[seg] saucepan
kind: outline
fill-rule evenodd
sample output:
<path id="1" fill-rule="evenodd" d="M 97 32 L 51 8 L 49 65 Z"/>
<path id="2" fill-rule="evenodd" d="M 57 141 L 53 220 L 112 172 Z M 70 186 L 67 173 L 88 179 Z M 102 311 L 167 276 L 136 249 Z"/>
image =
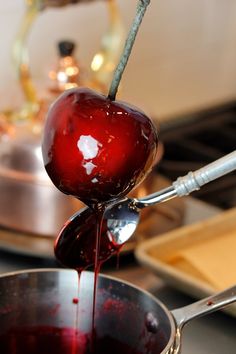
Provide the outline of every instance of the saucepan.
<path id="1" fill-rule="evenodd" d="M 94 273 L 87 271 L 82 273 L 79 282 L 77 273 L 71 270 L 57 269 L 38 269 L 5 274 L 0 277 L 0 342 L 1 354 L 36 354 L 40 353 L 49 354 L 86 354 L 90 353 L 137 354 L 179 354 L 181 350 L 181 339 L 183 326 L 192 319 L 209 313 L 236 301 L 236 286 L 217 294 L 182 308 L 170 311 L 154 296 L 139 288 L 115 278 L 102 275 L 98 275 L 95 308 L 93 312 L 93 297 Z M 93 323 L 93 313 L 95 313 L 95 319 Z"/>

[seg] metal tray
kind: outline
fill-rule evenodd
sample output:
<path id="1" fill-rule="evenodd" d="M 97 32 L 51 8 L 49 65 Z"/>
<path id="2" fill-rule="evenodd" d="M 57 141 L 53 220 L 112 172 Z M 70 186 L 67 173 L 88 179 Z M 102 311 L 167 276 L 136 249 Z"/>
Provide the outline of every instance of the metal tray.
<path id="1" fill-rule="evenodd" d="M 191 257 L 191 249 L 199 247 L 205 255 L 201 257 L 198 263 L 202 260 L 202 266 L 206 265 L 206 254 L 210 262 L 210 267 L 215 260 L 215 256 L 219 257 L 218 270 L 220 266 L 219 282 L 225 283 L 225 278 L 220 278 L 229 273 L 235 277 L 234 283 L 236 283 L 236 274 L 233 264 L 232 258 L 236 260 L 233 254 L 234 248 L 229 250 L 229 243 L 225 241 L 228 234 L 236 240 L 236 208 L 232 208 L 206 220 L 182 227 L 146 241 L 140 244 L 135 251 L 135 255 L 139 262 L 148 268 L 172 286 L 196 298 L 201 298 L 212 294 L 219 290 L 209 274 L 210 269 L 197 267 L 193 260 L 187 258 L 184 263 L 180 260 L 179 255 L 184 253 Z M 221 238 L 222 256 L 216 253 L 214 244 L 220 240 Z M 236 315 L 236 306 L 234 305 L 228 310 L 230 314 Z"/>

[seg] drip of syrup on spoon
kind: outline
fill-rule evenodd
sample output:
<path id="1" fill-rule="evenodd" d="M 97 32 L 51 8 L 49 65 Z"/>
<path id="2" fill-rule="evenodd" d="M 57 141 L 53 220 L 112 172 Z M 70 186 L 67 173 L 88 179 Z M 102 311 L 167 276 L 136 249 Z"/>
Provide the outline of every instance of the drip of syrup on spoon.
<path id="1" fill-rule="evenodd" d="M 140 212 L 143 208 L 166 201 L 175 197 L 188 195 L 202 186 L 236 169 L 236 151 L 233 152 L 217 160 L 194 172 L 189 172 L 186 176 L 178 178 L 171 186 L 160 191 L 152 194 L 142 199 L 138 199 L 124 198 L 116 202 L 111 203 L 105 210 L 101 228 L 101 237 L 98 262 L 102 263 L 118 252 L 134 233 L 138 225 L 139 221 Z M 84 269 L 95 264 L 95 245 L 96 215 L 92 209 L 88 208 L 84 208 L 69 219 L 61 231 L 57 239 L 55 249 L 56 256 L 63 264 L 72 268 L 80 269 Z"/>

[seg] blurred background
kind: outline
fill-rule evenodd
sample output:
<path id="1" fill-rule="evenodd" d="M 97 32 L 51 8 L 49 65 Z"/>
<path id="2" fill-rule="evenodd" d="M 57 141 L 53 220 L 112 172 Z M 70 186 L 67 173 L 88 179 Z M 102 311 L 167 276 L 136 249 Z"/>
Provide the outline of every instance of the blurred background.
<path id="1" fill-rule="evenodd" d="M 122 83 L 122 98 L 142 107 L 153 116 L 162 119 L 181 113 L 211 106 L 234 98 L 236 90 L 236 72 L 235 68 L 236 56 L 236 4 L 234 0 L 223 1 L 215 0 L 204 1 L 174 0 L 157 1 L 153 0 L 147 13 Z M 77 44 L 76 55 L 84 65 L 88 65 L 99 46 L 102 35 L 107 28 L 107 14 L 106 1 L 101 0 L 87 4 L 73 5 L 60 8 L 46 8 L 36 19 L 29 36 L 28 45 L 31 72 L 35 83 L 41 86 L 47 79 L 48 70 L 53 66 L 57 59 L 56 45 L 58 41 L 65 38 L 73 40 Z M 9 0 L 0 2 L 0 40 L 1 46 L 0 69 L 0 109 L 20 103 L 21 95 L 13 68 L 11 54 L 12 44 L 20 25 L 25 9 L 25 0 Z M 129 27 L 136 5 L 136 0 L 117 0 L 125 28 Z"/>
<path id="2" fill-rule="evenodd" d="M 0 74 L 0 226 L 4 228 L 1 237 L 1 244 L 22 250 L 37 254 L 52 255 L 52 248 L 48 249 L 48 240 L 50 245 L 61 226 L 72 214 L 82 207 L 82 203 L 57 191 L 46 174 L 41 157 L 41 136 L 48 107 L 59 94 L 68 88 L 76 86 L 89 86 L 105 94 L 109 91 L 109 86 L 135 12 L 137 0 L 10 0 L 0 4 L 0 41 L 1 45 Z M 221 157 L 235 149 L 236 121 L 235 116 L 236 72 L 235 68 L 236 56 L 236 3 L 232 0 L 225 2 L 215 0 L 203 1 L 175 0 L 157 1 L 152 0 L 144 19 L 121 83 L 119 98 L 138 106 L 153 118 L 160 131 L 160 141 L 156 164 L 152 173 L 132 194 L 137 197 L 145 196 L 169 185 L 171 181 Z M 194 198 L 178 199 L 145 210 L 136 236 L 126 248 L 133 251 L 136 243 L 185 224 L 205 218 L 223 209 L 228 209 L 236 205 L 235 174 L 232 173 L 206 186 L 192 195 L 207 204 L 198 204 Z M 43 252 L 39 251 L 37 241 L 42 237 Z M 33 245 L 28 244 L 29 238 L 23 239 L 30 234 Z M 50 204 L 50 209 L 45 208 L 46 199 Z M 13 231 L 13 239 L 5 233 Z M 17 199 L 17 203 L 12 203 L 12 199 Z M 23 238 L 20 242 L 19 232 Z"/>

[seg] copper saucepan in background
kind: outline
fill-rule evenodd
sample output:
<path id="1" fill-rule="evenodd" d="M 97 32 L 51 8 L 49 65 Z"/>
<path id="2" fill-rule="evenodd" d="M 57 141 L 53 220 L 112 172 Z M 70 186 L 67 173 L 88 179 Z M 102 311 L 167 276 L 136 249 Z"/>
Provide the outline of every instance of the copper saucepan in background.
<path id="1" fill-rule="evenodd" d="M 64 223 L 68 218 L 84 206 L 82 202 L 72 196 L 68 196 L 58 191 L 49 178 L 44 168 L 41 153 L 41 134 L 33 133 L 34 125 L 27 124 L 23 124 L 16 127 L 10 126 L 0 133 L 0 223 L 1 227 L 21 233 L 38 236 L 49 237 L 54 239 L 57 234 Z M 153 172 L 130 195 L 137 197 L 142 197 L 164 187 L 163 184 L 157 178 L 157 174 Z M 149 229 L 152 234 L 157 234 L 158 230 L 158 222 L 156 212 L 156 207 L 144 211 L 141 222 L 146 220 L 151 227 L 142 224 L 142 234 L 146 234 Z M 167 212 L 167 224 L 175 226 L 179 226 L 182 215 L 182 203 L 174 201 L 170 219 Z M 161 160 L 163 153 L 163 147 L 160 142 L 155 163 L 157 163 Z"/>

